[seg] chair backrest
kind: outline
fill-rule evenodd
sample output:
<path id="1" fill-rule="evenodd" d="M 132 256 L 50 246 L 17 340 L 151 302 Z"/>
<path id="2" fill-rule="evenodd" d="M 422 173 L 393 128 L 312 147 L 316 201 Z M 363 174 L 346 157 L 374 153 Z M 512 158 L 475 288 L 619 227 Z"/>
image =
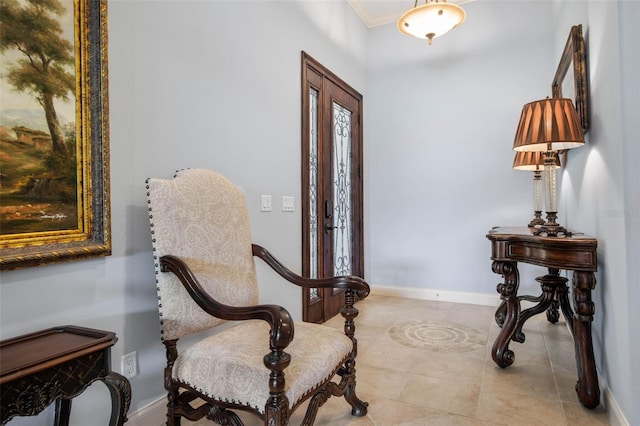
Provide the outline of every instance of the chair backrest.
<path id="1" fill-rule="evenodd" d="M 191 268 L 205 291 L 220 302 L 228 305 L 239 306 L 255 305 L 258 300 L 258 291 L 248 215 L 243 192 L 221 175 L 212 171 L 200 169 L 186 169 L 177 172 L 173 179 L 147 179 L 147 192 L 156 274 L 159 308 L 163 339 L 174 339 L 214 327 L 225 322 L 204 312 L 192 299 L 174 274 L 160 272 L 159 259 L 165 255 L 179 256 Z"/>

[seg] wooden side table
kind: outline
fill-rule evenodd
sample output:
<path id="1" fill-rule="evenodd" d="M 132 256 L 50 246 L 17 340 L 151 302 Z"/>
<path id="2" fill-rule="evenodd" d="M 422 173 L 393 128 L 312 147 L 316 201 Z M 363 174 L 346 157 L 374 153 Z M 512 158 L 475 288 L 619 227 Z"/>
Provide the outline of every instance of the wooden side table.
<path id="1" fill-rule="evenodd" d="M 593 408 L 599 405 L 600 394 L 592 344 L 591 324 L 595 309 L 591 297 L 591 291 L 596 286 L 595 273 L 597 269 L 597 239 L 574 234 L 570 237 L 550 237 L 533 235 L 533 228 L 517 228 L 495 227 L 486 236 L 491 242 L 492 271 L 504 277 L 504 283 L 498 284 L 497 289 L 501 296 L 502 303 L 496 312 L 496 321 L 502 328 L 492 347 L 492 356 L 495 363 L 504 369 L 514 362 L 515 355 L 509 348 L 510 341 L 525 342 L 525 336 L 522 330 L 523 324 L 534 315 L 547 311 L 547 317 L 550 322 L 555 322 L 559 319 L 558 307 L 560 307 L 573 335 L 578 374 L 576 389 L 580 401 L 586 408 Z M 519 278 L 517 261 L 547 267 L 550 273 L 535 279 L 541 284 L 542 294 L 538 296 L 518 296 Z M 559 270 L 572 270 L 573 309 L 569 301 L 567 279 L 559 275 Z M 520 300 L 538 302 L 535 306 L 521 311 Z"/>
<path id="2" fill-rule="evenodd" d="M 61 326 L 5 340 L 0 343 L 0 386 L 1 392 L 0 411 L 0 421 L 3 425 L 16 416 L 28 416 L 38 414 L 56 400 L 55 426 L 68 426 L 72 399 L 83 392 L 90 384 L 97 380 L 103 381 L 109 389 L 112 401 L 111 426 L 121 425 L 125 422 L 131 399 L 131 386 L 127 379 L 111 370 L 110 348 L 118 341 L 115 333 L 74 326 Z"/>

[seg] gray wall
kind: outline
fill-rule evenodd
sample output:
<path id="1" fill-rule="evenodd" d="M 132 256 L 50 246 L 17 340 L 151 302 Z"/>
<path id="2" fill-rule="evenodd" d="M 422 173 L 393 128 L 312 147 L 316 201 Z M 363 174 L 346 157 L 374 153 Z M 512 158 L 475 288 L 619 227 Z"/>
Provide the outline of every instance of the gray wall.
<path id="1" fill-rule="evenodd" d="M 162 374 L 165 353 L 160 339 L 144 182 L 146 177 L 170 177 L 177 168 L 204 167 L 222 172 L 246 191 L 255 242 L 263 245 L 294 270 L 300 271 L 300 158 L 301 50 L 305 50 L 366 96 L 366 27 L 346 2 L 162 1 L 109 1 L 109 41 L 111 146 L 111 184 L 113 255 L 106 258 L 1 273 L 1 338 L 9 337 L 55 325 L 74 324 L 115 331 L 120 339 L 113 351 L 113 368 L 119 371 L 121 355 L 133 351 L 138 353 L 140 375 L 133 379 L 133 412 L 163 396 Z M 72 424 L 80 426 L 104 425 L 108 422 L 109 408 L 107 387 L 95 384 L 73 402 Z M 301 318 L 301 291 L 281 281 L 264 267 L 258 268 L 262 302 L 284 304 L 296 318 Z M 296 196 L 296 212 L 281 213 L 280 199 L 284 194 Z M 273 195 L 274 212 L 259 213 L 260 193 Z M 53 424 L 50 410 L 37 419 L 15 420 L 19 424 Z"/>
<path id="2" fill-rule="evenodd" d="M 594 297 L 596 312 L 593 327 L 598 368 L 625 416 L 631 425 L 640 424 L 640 398 L 639 371 L 637 361 L 640 357 L 640 335 L 638 331 L 640 304 L 639 284 L 640 214 L 640 174 L 637 166 L 640 159 L 639 145 L 640 87 L 640 48 L 637 42 L 640 38 L 640 1 L 604 2 L 559 2 L 554 5 L 554 18 L 558 30 L 582 23 L 588 50 L 588 65 L 591 102 L 591 127 L 587 135 L 588 142 L 586 146 L 569 152 L 567 166 L 562 175 L 562 196 L 559 206 L 568 225 L 598 238 L 599 269 Z M 555 57 L 559 58 L 563 41 L 567 36 L 556 30 Z"/>
<path id="3" fill-rule="evenodd" d="M 569 152 L 567 166 L 558 172 L 560 223 L 598 238 L 599 269 L 594 297 L 596 313 L 593 325 L 596 361 L 609 409 L 622 413 L 630 424 L 640 424 L 638 384 L 639 372 L 634 360 L 640 359 L 640 336 L 637 331 L 639 305 L 638 280 L 640 201 L 638 162 L 638 118 L 640 112 L 638 27 L 640 23 L 639 2 L 531 1 L 480 1 L 464 4 L 468 17 L 463 26 L 434 41 L 432 46 L 402 36 L 392 23 L 369 31 L 369 94 L 367 138 L 370 167 L 367 174 L 369 194 L 369 281 L 402 291 L 408 287 L 437 296 L 439 289 L 475 293 L 492 292 L 500 278 L 490 273 L 489 248 L 484 233 L 493 225 L 521 225 L 531 217 L 531 174 L 511 170 L 513 139 L 522 104 L 551 95 L 551 82 L 572 25 L 582 24 L 587 45 L 592 123 L 586 146 Z M 521 292 L 537 292 L 533 279 L 542 269 L 526 268 L 521 275 Z"/>
<path id="4" fill-rule="evenodd" d="M 491 273 L 485 231 L 495 225 L 521 225 L 530 219 L 531 174 L 511 170 L 513 139 L 522 104 L 551 95 L 551 82 L 572 25 L 582 24 L 587 45 L 592 123 L 586 146 L 569 152 L 567 166 L 558 172 L 560 223 L 598 238 L 599 269 L 594 297 L 596 314 L 593 326 L 596 361 L 609 409 L 621 411 L 631 425 L 640 423 L 638 378 L 640 373 L 634 361 L 640 358 L 638 278 L 640 203 L 638 163 L 638 118 L 640 110 L 638 27 L 640 2 L 532 1 L 475 1 L 464 5 L 468 17 L 463 26 L 434 41 L 432 46 L 402 36 L 392 23 L 369 31 L 368 55 L 369 63 L 368 156 L 371 166 L 367 172 L 369 194 L 369 281 L 403 291 L 408 287 L 425 292 L 432 290 L 449 290 L 474 293 L 492 292 L 500 278 Z M 541 269 L 521 267 L 521 292 L 537 291 L 533 279 Z"/>
<path id="5" fill-rule="evenodd" d="M 511 148 L 522 107 L 525 103 L 550 95 L 550 84 L 555 67 L 552 32 L 523 30 L 535 22 L 545 22 L 551 13 L 551 2 L 486 2 L 465 3 L 467 18 L 462 26 L 428 44 L 401 34 L 393 24 L 371 29 L 369 36 L 369 97 L 367 151 L 371 165 L 368 170 L 370 249 L 367 253 L 372 282 L 394 287 L 403 286 L 464 292 L 496 294 L 495 287 L 500 278 L 491 272 L 490 247 L 485 235 L 494 226 L 525 226 L 533 216 L 533 173 L 511 170 L 514 154 Z M 536 288 L 524 272 L 522 289 Z"/>
<path id="6" fill-rule="evenodd" d="M 179 167 L 206 167 L 221 171 L 246 190 L 255 242 L 267 246 L 286 263 L 300 270 L 300 50 L 305 50 L 364 94 L 365 134 L 365 233 L 366 275 L 372 285 L 493 294 L 500 278 L 491 272 L 486 231 L 494 225 L 527 223 L 531 215 L 531 174 L 511 170 L 513 137 L 523 103 L 550 95 L 550 82 L 571 24 L 583 23 L 588 38 L 593 114 L 588 146 L 570 152 L 568 167 L 561 172 L 560 222 L 598 237 L 600 242 L 595 347 L 599 369 L 631 424 L 640 423 L 637 401 L 640 374 L 631 361 L 640 358 L 638 333 L 629 324 L 638 324 L 638 172 L 632 169 L 638 162 L 638 48 L 629 41 L 638 39 L 638 2 L 479 1 L 466 4 L 467 23 L 429 45 L 399 34 L 393 24 L 367 30 L 346 2 L 110 1 L 109 8 L 112 221 L 114 254 L 107 258 L 1 273 L 1 338 L 60 324 L 75 324 L 116 331 L 120 340 L 113 350 L 114 370 L 118 370 L 120 355 L 135 350 L 140 358 L 140 375 L 133 379 L 133 412 L 162 397 L 163 348 L 160 343 L 144 190 L 145 177 L 168 177 Z M 74 402 L 73 425 L 105 425 L 109 409 L 106 389 L 96 384 Z M 259 266 L 262 300 L 286 304 L 295 316 L 300 317 L 300 294 Z M 278 212 L 281 195 L 296 195 L 296 213 Z M 274 212 L 259 213 L 259 194 L 274 195 Z M 536 291 L 530 280 L 540 270 L 524 268 L 522 289 Z M 51 424 L 51 413 L 16 424 Z M 251 31 L 234 29 L 237 22 Z M 623 211 L 622 217 L 604 212 Z"/>

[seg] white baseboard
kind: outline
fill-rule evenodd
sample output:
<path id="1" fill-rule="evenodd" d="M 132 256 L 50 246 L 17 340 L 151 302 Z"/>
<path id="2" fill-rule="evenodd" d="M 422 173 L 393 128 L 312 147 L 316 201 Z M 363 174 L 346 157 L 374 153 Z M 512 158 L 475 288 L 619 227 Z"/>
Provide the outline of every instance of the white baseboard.
<path id="1" fill-rule="evenodd" d="M 464 292 L 445 290 L 438 290 L 421 288 L 401 287 L 386 286 L 381 284 L 371 284 L 371 293 L 375 295 L 402 297 L 425 300 L 482 305 L 487 306 L 493 306 L 497 307 L 500 303 L 500 296 L 497 294 Z"/>
<path id="2" fill-rule="evenodd" d="M 379 284 L 371 284 L 371 294 L 385 296 L 403 297 L 423 300 L 440 301 L 491 306 L 497 307 L 500 302 L 500 298 L 498 294 L 463 292 L 419 288 L 387 286 Z M 604 380 L 603 381 L 598 373 L 600 386 L 602 391 L 603 403 L 607 410 L 610 423 L 613 426 L 631 426 Z"/>
<path id="3" fill-rule="evenodd" d="M 164 396 L 153 402 L 152 402 L 132 413 L 128 414 L 127 426 L 161 426 L 166 424 L 166 406 L 167 400 Z"/>
<path id="4" fill-rule="evenodd" d="M 163 397 L 128 415 L 128 419 L 127 426 L 151 426 L 155 425 L 160 426 L 165 424 L 166 420 L 166 398 Z M 603 402 L 608 413 L 609 421 L 612 426 L 630 426 L 630 425 L 610 391 L 600 378 L 600 383 L 603 384 L 602 395 L 604 400 Z"/>
<path id="5" fill-rule="evenodd" d="M 497 307 L 500 302 L 500 296 L 495 294 L 448 291 L 419 288 L 397 287 L 376 284 L 371 286 L 371 293 L 376 295 L 402 297 L 425 300 L 493 306 Z M 127 426 L 147 426 L 164 425 L 166 421 L 166 397 L 163 396 L 157 400 L 128 415 Z M 602 391 L 603 403 L 608 413 L 609 421 L 612 426 L 631 426 L 604 380 L 598 373 L 600 386 Z"/>
<path id="6" fill-rule="evenodd" d="M 609 388 L 606 384 L 598 374 L 600 384 L 602 391 L 603 402 L 608 414 L 610 424 L 613 426 L 630 426 L 630 423 L 629 423 L 617 402 L 613 396 Z"/>

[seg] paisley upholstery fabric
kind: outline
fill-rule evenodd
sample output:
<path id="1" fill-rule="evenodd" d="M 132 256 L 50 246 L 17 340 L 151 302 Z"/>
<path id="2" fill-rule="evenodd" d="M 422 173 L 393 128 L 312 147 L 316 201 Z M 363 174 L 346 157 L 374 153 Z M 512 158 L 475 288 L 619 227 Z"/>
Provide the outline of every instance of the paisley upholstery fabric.
<path id="1" fill-rule="evenodd" d="M 160 272 L 158 260 L 161 256 L 170 254 L 180 257 L 194 272 L 205 291 L 221 303 L 237 306 L 255 305 L 259 299 L 254 262 L 252 254 L 249 220 L 243 192 L 222 176 L 212 171 L 199 169 L 187 169 L 177 172 L 174 179 L 147 179 L 148 199 L 156 273 L 157 288 L 163 339 L 174 339 L 211 328 L 223 322 L 203 311 L 192 299 L 174 274 Z"/>
<path id="2" fill-rule="evenodd" d="M 173 378 L 214 399 L 232 402 L 252 407 L 263 413 L 269 394 L 268 382 L 269 370 L 263 365 L 263 357 L 268 353 L 269 327 L 265 321 L 252 320 L 244 322 L 205 339 L 180 352 L 173 368 Z M 286 350 L 291 356 L 291 364 L 284 370 L 286 385 L 285 392 L 289 400 L 290 408 L 319 384 L 332 376 L 348 355 L 352 348 L 352 341 L 340 331 L 326 326 L 300 322 L 295 324 L 295 337 Z"/>
<path id="3" fill-rule="evenodd" d="M 212 171 L 196 169 L 178 171 L 174 179 L 147 179 L 149 211 L 151 225 L 161 326 L 165 341 L 212 329 L 203 339 L 180 350 L 171 372 L 173 382 L 203 394 L 212 399 L 242 405 L 263 413 L 269 396 L 269 370 L 262 360 L 270 351 L 270 329 L 268 322 L 257 320 L 226 322 L 209 315 L 194 302 L 177 277 L 172 273 L 160 272 L 159 259 L 165 255 L 174 255 L 186 262 L 206 292 L 221 303 L 238 306 L 254 305 L 258 303 L 258 292 L 248 216 L 243 192 L 222 176 Z M 291 363 L 284 371 L 286 387 L 285 393 L 292 408 L 334 375 L 350 355 L 353 345 L 352 340 L 339 330 L 320 325 L 299 322 L 295 324 L 295 336 L 285 351 L 291 355 Z"/>

